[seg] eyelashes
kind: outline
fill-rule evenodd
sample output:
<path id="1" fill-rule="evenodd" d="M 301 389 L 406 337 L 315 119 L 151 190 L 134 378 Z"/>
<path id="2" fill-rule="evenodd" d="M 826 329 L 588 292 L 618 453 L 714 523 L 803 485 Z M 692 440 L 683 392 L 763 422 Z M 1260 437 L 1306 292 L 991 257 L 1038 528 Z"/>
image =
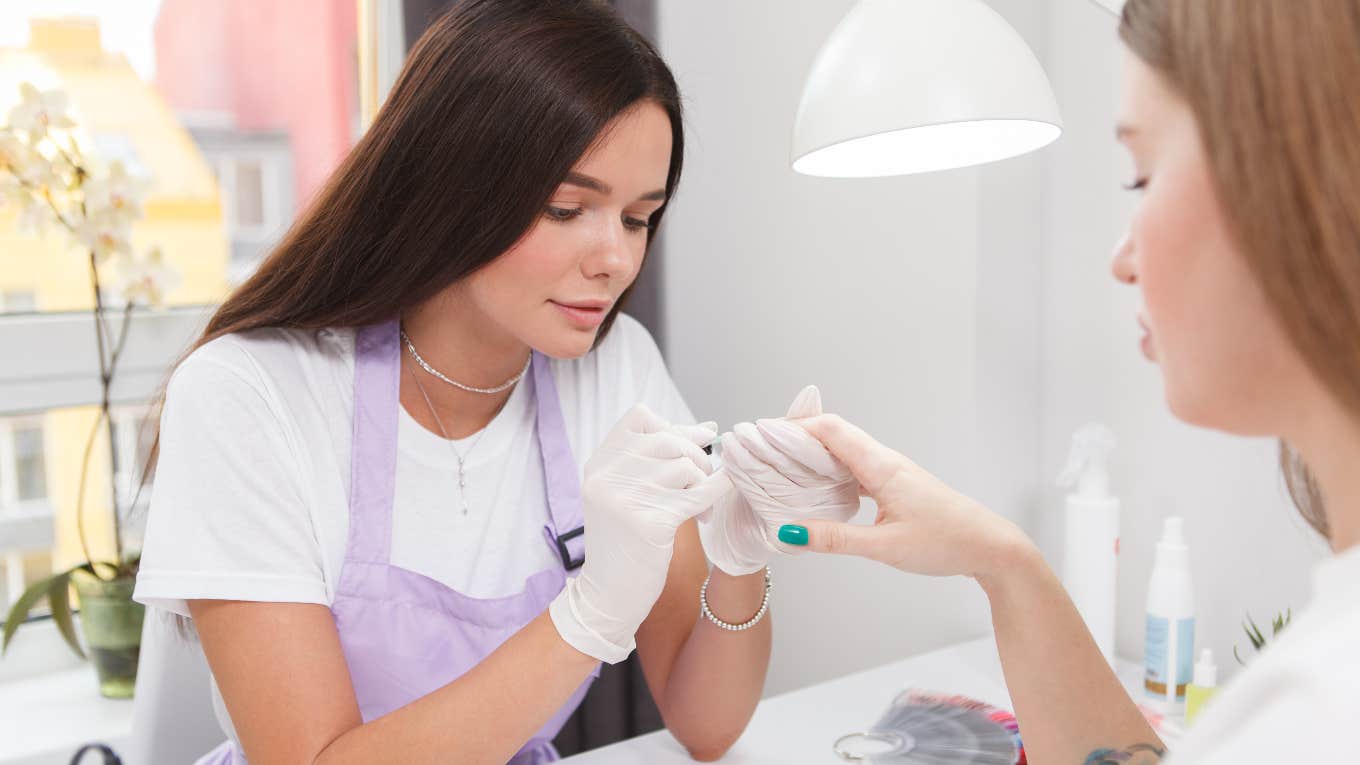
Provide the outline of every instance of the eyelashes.
<path id="1" fill-rule="evenodd" d="M 579 209 L 559 208 L 551 206 L 547 206 L 544 210 L 544 214 L 548 219 L 559 222 L 567 222 L 577 217 L 583 213 L 583 210 Z"/>
<path id="2" fill-rule="evenodd" d="M 551 206 L 546 206 L 543 213 L 547 219 L 560 223 L 567 223 L 585 213 L 583 208 L 562 208 Z M 624 217 L 623 221 L 626 228 L 635 231 L 648 231 L 654 226 L 650 221 L 632 217 Z"/>

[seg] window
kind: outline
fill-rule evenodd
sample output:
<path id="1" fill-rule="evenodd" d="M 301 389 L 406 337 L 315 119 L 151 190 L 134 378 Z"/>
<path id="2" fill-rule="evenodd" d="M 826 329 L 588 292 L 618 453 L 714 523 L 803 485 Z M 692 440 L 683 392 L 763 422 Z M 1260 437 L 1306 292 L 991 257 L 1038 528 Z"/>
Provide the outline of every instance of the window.
<path id="1" fill-rule="evenodd" d="M 230 283 L 238 283 L 250 275 L 283 234 L 294 214 L 294 166 L 288 135 L 274 131 L 241 131 L 217 127 L 193 129 L 192 133 L 204 156 L 209 159 L 220 188 L 230 249 L 228 276 Z"/>
<path id="2" fill-rule="evenodd" d="M 115 466 L 114 481 L 121 500 L 130 511 L 135 514 L 146 508 L 149 501 L 149 484 L 142 487 L 142 480 L 155 438 L 155 423 L 149 419 L 150 411 L 147 406 L 123 406 L 113 410 L 112 415 L 114 430 Z"/>
<path id="3" fill-rule="evenodd" d="M 94 455 L 84 508 L 93 521 L 92 545 L 109 533 L 110 478 L 124 508 L 136 523 L 150 496 L 144 489 L 131 509 L 151 443 L 146 404 L 164 384 L 167 370 L 202 329 L 212 308 L 246 275 L 292 220 L 298 201 L 310 198 L 353 145 L 358 86 L 357 0 L 318 0 L 305 6 L 285 3 L 262 18 L 255 5 L 226 0 L 152 0 L 112 3 L 102 0 L 5 0 L 0 3 L 0 124 L 19 97 L 18 84 L 27 80 L 42 90 L 61 89 L 86 141 L 80 148 L 102 163 L 118 160 L 145 192 L 131 239 L 140 252 L 157 245 L 179 278 L 163 312 L 134 310 L 128 344 L 117 371 L 111 442 L 101 441 Z M 75 498 L 84 446 L 95 420 L 100 392 L 87 260 L 59 229 L 42 237 L 20 230 L 9 208 L 0 213 L 0 605 L 4 611 L 25 586 L 84 558 L 75 529 Z M 101 297 L 113 308 L 112 332 L 120 330 L 121 288 L 116 282 L 104 281 Z M 290 56 L 259 57 L 256 46 L 294 52 Z M 138 549 L 135 529 L 128 546 Z"/>
<path id="4" fill-rule="evenodd" d="M 23 504 L 47 500 L 47 471 L 44 430 L 44 418 L 40 416 L 11 417 L 0 422 L 0 508 L 16 508 Z"/>
<path id="5" fill-rule="evenodd" d="M 22 503 L 47 499 L 46 463 L 42 425 L 39 421 L 18 426 L 13 431 L 15 462 L 15 479 L 17 500 Z"/>
<path id="6" fill-rule="evenodd" d="M 97 407 L 88 404 L 98 398 L 100 389 L 93 347 L 93 320 L 87 312 L 71 313 L 0 316 L 0 355 L 25 359 L 25 364 L 0 366 L 0 559 L 4 559 L 6 576 L 0 595 L 6 597 L 26 582 L 35 581 L 32 568 L 41 560 L 69 565 L 84 558 L 75 529 L 75 496 L 86 442 L 96 421 Z M 102 437 L 93 453 L 85 500 L 86 527 L 94 556 L 107 555 L 112 548 L 111 492 L 116 490 L 123 513 L 125 540 L 135 551 L 139 535 L 135 526 L 144 516 L 150 492 L 136 493 L 154 436 L 146 404 L 118 404 L 111 411 L 113 452 Z M 133 400 L 151 401 L 164 382 L 166 369 L 176 360 L 206 322 L 210 307 L 134 312 L 131 334 L 141 339 L 120 364 L 119 393 Z M 109 467 L 112 455 L 117 469 Z"/>
<path id="7" fill-rule="evenodd" d="M 249 133 L 194 130 L 194 135 L 205 155 L 213 160 L 212 168 L 221 190 L 228 233 L 234 242 L 241 240 L 275 240 L 294 213 L 292 195 L 287 186 L 291 164 L 291 153 L 286 136 L 270 133 Z"/>
<path id="8" fill-rule="evenodd" d="M 0 313 L 25 313 L 37 311 L 36 294 L 31 290 L 22 290 L 12 289 L 10 290 L 0 290 Z"/>
<path id="9" fill-rule="evenodd" d="M 238 226 L 247 227 L 262 227 L 266 221 L 264 209 L 264 174 L 261 162 L 256 159 L 240 159 L 235 164 L 235 206 L 233 223 Z"/>
<path id="10" fill-rule="evenodd" d="M 23 591 L 28 584 L 51 573 L 51 548 L 54 536 L 52 511 L 47 501 L 47 465 L 43 416 L 25 415 L 0 419 L 0 553 L 4 560 L 0 604 L 7 608 Z"/>

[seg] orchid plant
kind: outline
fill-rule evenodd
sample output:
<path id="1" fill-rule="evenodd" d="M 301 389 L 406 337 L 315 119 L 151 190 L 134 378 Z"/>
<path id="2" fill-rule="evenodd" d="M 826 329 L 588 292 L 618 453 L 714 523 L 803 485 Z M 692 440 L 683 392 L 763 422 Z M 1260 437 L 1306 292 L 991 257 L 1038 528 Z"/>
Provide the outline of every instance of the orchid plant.
<path id="1" fill-rule="evenodd" d="M 83 149 L 76 123 L 68 113 L 66 94 L 58 90 L 41 90 L 26 82 L 20 86 L 20 101 L 9 110 L 6 123 L 0 126 L 0 210 L 16 209 L 19 229 L 44 235 L 53 228 L 63 231 L 74 251 L 87 260 L 94 301 L 93 315 L 102 393 L 97 417 L 84 447 L 76 507 L 78 532 L 86 562 L 30 586 L 13 605 L 3 627 L 3 650 L 37 601 L 46 596 L 58 629 L 77 655 L 84 655 L 74 632 L 69 597 L 70 577 L 78 571 L 109 581 L 134 578 L 140 555 L 127 554 L 124 546 L 121 502 L 110 470 L 114 545 L 114 560 L 97 560 L 91 554 L 86 532 L 85 487 L 94 447 L 102 429 L 113 453 L 113 426 L 110 416 L 110 387 L 126 345 L 132 312 L 139 306 L 162 308 L 165 294 L 176 286 L 179 278 L 156 247 L 140 253 L 131 243 L 132 225 L 144 216 L 145 181 L 131 176 L 120 162 L 103 163 Z M 115 333 L 111 313 L 122 314 Z"/>

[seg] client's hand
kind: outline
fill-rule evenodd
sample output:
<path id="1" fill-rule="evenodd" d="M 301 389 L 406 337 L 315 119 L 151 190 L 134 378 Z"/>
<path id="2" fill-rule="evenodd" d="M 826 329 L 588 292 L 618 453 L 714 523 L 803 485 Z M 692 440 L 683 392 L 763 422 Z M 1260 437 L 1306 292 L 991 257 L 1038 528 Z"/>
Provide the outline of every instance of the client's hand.
<path id="1" fill-rule="evenodd" d="M 982 579 L 1002 571 L 1018 555 L 1031 553 L 1033 544 L 1015 524 L 941 482 L 901 454 L 887 448 L 859 428 L 832 414 L 797 421 L 797 425 L 820 441 L 839 462 L 844 464 L 878 506 L 877 518 L 872 526 L 817 520 L 791 523 L 780 531 L 781 540 L 819 552 L 847 554 L 870 558 L 908 572 L 937 576 L 962 575 Z"/>
<path id="2" fill-rule="evenodd" d="M 800 548 L 785 546 L 778 541 L 779 528 L 785 524 L 816 520 L 848 521 L 858 510 L 860 503 L 858 485 L 847 469 L 828 454 L 825 448 L 803 429 L 784 418 L 739 424 L 723 440 L 723 469 L 737 490 L 722 499 L 708 514 L 700 516 L 699 530 L 707 555 L 719 568 L 732 575 L 748 574 L 762 568 L 774 552 L 795 552 Z M 790 406 L 787 417 L 798 418 L 822 414 L 821 395 L 814 385 L 804 389 Z"/>

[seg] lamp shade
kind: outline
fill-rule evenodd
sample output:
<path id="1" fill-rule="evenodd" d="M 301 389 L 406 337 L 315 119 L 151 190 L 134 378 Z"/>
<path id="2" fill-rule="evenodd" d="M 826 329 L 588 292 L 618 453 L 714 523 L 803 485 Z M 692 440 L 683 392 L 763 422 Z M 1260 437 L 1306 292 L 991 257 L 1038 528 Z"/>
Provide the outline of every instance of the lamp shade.
<path id="1" fill-rule="evenodd" d="M 1057 103 L 1040 62 L 1015 30 L 982 0 L 860 0 L 823 44 L 806 79 L 794 126 L 792 145 L 793 170 L 806 175 L 836 177 L 870 177 L 908 174 L 970 166 L 1015 156 L 1046 146 L 1061 134 L 1062 125 Z"/>

